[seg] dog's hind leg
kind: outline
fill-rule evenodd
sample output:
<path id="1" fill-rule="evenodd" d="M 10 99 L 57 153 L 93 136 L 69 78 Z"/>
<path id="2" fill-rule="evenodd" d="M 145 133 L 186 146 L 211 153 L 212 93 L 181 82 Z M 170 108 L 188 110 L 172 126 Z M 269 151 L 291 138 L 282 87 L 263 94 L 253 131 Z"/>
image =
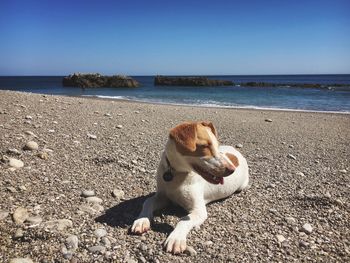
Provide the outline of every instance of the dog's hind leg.
<path id="1" fill-rule="evenodd" d="M 199 227 L 207 218 L 207 214 L 206 207 L 203 201 L 203 204 L 192 210 L 191 213 L 181 219 L 165 241 L 164 246 L 167 252 L 170 252 L 174 254 L 178 254 L 184 252 L 186 248 L 186 237 L 193 227 Z"/>
<path id="2" fill-rule="evenodd" d="M 164 207 L 168 204 L 169 200 L 163 195 L 158 192 L 156 194 L 151 197 L 147 198 L 143 205 L 142 210 L 139 215 L 137 219 L 133 222 L 133 224 L 131 228 L 131 233 L 138 234 L 142 234 L 146 232 L 150 229 L 150 221 L 152 220 L 154 211 L 158 210 Z"/>

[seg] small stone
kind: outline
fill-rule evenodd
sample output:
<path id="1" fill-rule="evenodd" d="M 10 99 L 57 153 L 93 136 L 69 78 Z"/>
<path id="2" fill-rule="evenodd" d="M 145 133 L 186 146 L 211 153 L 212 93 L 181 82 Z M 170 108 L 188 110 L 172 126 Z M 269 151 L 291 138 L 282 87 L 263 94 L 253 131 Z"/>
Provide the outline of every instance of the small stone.
<path id="1" fill-rule="evenodd" d="M 313 230 L 312 226 L 308 223 L 307 223 L 303 225 L 301 229 L 301 231 L 302 231 L 307 234 L 311 234 Z"/>
<path id="2" fill-rule="evenodd" d="M 97 136 L 92 134 L 89 134 L 88 132 L 87 137 L 90 139 L 96 140 L 97 138 Z"/>
<path id="3" fill-rule="evenodd" d="M 340 173 L 346 174 L 347 172 L 347 170 L 345 169 L 339 170 Z"/>
<path id="4" fill-rule="evenodd" d="M 48 132 L 51 133 L 55 133 L 55 130 L 53 129 L 49 129 Z"/>
<path id="5" fill-rule="evenodd" d="M 27 190 L 26 186 L 22 185 L 17 188 L 22 191 L 26 191 Z"/>
<path id="6" fill-rule="evenodd" d="M 46 152 L 40 152 L 36 155 L 41 159 L 46 160 L 48 159 L 48 153 Z"/>
<path id="7" fill-rule="evenodd" d="M 277 233 L 276 238 L 278 242 L 278 243 L 282 243 L 287 239 L 282 235 L 278 234 Z"/>
<path id="8" fill-rule="evenodd" d="M 106 249 L 104 246 L 98 245 L 97 246 L 93 246 L 88 248 L 89 252 L 94 253 L 104 253 Z"/>
<path id="9" fill-rule="evenodd" d="M 104 246 L 108 248 L 111 247 L 111 243 L 108 237 L 102 237 L 101 242 Z"/>
<path id="10" fill-rule="evenodd" d="M 42 218 L 38 216 L 31 216 L 33 217 L 28 217 L 25 222 L 31 225 L 32 226 L 40 225 L 41 221 L 42 223 Z"/>
<path id="11" fill-rule="evenodd" d="M 26 118 L 24 119 L 28 120 L 32 120 L 33 119 L 32 116 L 28 115 L 24 117 Z"/>
<path id="12" fill-rule="evenodd" d="M 13 237 L 15 239 L 19 239 L 23 237 L 24 235 L 23 229 L 19 228 L 20 229 L 17 229 Z"/>
<path id="13" fill-rule="evenodd" d="M 103 237 L 107 235 L 107 231 L 105 229 L 101 228 L 98 228 L 100 229 L 96 229 L 94 232 L 94 235 L 98 238 L 99 238 Z"/>
<path id="14" fill-rule="evenodd" d="M 103 201 L 102 199 L 95 196 L 89 196 L 91 197 L 87 197 L 86 200 L 87 202 L 92 203 L 97 203 L 99 204 L 103 202 Z"/>
<path id="15" fill-rule="evenodd" d="M 243 145 L 239 143 L 240 144 L 236 144 L 235 147 L 239 149 L 243 147 Z"/>
<path id="16" fill-rule="evenodd" d="M 298 176 L 305 177 L 305 174 L 302 172 L 297 172 L 296 175 Z"/>
<path id="17" fill-rule="evenodd" d="M 9 212 L 7 211 L 0 210 L 0 221 L 4 220 L 9 214 Z"/>
<path id="18" fill-rule="evenodd" d="M 292 217 L 285 217 L 285 221 L 289 224 L 292 225 L 296 224 L 296 219 Z"/>
<path id="19" fill-rule="evenodd" d="M 294 148 L 294 145 L 290 145 L 287 147 L 291 148 Z"/>
<path id="20" fill-rule="evenodd" d="M 11 192 L 12 193 L 16 193 L 17 191 L 14 187 L 10 186 L 11 187 L 6 187 L 7 191 Z"/>
<path id="21" fill-rule="evenodd" d="M 122 129 L 124 127 L 121 125 L 117 125 L 116 128 L 118 129 Z"/>
<path id="22" fill-rule="evenodd" d="M 191 246 L 187 246 L 185 251 L 184 251 L 187 255 L 192 256 L 196 256 L 197 254 L 196 250 Z"/>
<path id="23" fill-rule="evenodd" d="M 294 156 L 295 155 L 289 154 L 286 156 L 290 159 L 296 160 L 296 157 Z"/>
<path id="24" fill-rule="evenodd" d="M 140 249 L 143 251 L 147 251 L 148 249 L 148 248 L 145 244 L 141 244 Z"/>
<path id="25" fill-rule="evenodd" d="M 22 168 L 24 165 L 24 163 L 20 160 L 14 158 L 10 158 L 8 159 L 9 163 L 8 162 L 9 166 L 10 166 L 14 168 Z"/>
<path id="26" fill-rule="evenodd" d="M 73 226 L 73 224 L 71 220 L 67 219 L 60 219 L 58 220 L 54 220 L 48 221 L 43 223 L 43 227 L 46 229 L 51 229 L 59 231 L 63 231 L 67 228 L 69 228 Z"/>
<path id="27" fill-rule="evenodd" d="M 211 241 L 207 241 L 203 243 L 205 244 L 203 245 L 208 246 L 210 246 L 214 243 Z"/>
<path id="28" fill-rule="evenodd" d="M 300 240 L 299 242 L 299 246 L 302 247 L 303 247 L 307 248 L 309 245 L 309 243 L 303 240 Z"/>
<path id="29" fill-rule="evenodd" d="M 33 151 L 34 150 L 38 150 L 39 147 L 37 143 L 33 141 L 28 141 L 30 142 L 27 142 L 25 146 L 22 148 L 25 150 Z"/>
<path id="30" fill-rule="evenodd" d="M 24 223 L 24 222 L 29 216 L 28 210 L 27 209 L 22 207 L 18 207 L 14 212 L 13 215 L 13 219 L 16 224 L 20 224 Z"/>
<path id="31" fill-rule="evenodd" d="M 275 188 L 277 186 L 275 184 L 271 183 L 268 185 L 267 184 L 267 188 Z"/>
<path id="32" fill-rule="evenodd" d="M 71 235 L 67 237 L 65 241 L 65 246 L 66 244 L 67 249 L 75 251 L 78 247 L 79 243 L 79 240 L 77 236 L 75 235 Z"/>
<path id="33" fill-rule="evenodd" d="M 86 197 L 84 198 L 89 197 L 95 196 L 95 194 L 94 190 L 83 190 L 81 194 L 81 196 Z"/>
<path id="34" fill-rule="evenodd" d="M 325 195 L 326 198 L 331 198 L 331 194 L 328 192 L 326 192 Z"/>
<path id="35" fill-rule="evenodd" d="M 266 120 L 265 118 L 265 122 L 272 122 L 272 119 L 267 118 Z"/>
<path id="36" fill-rule="evenodd" d="M 37 136 L 31 131 L 25 131 L 24 133 L 27 135 L 32 136 L 36 138 Z"/>
<path id="37" fill-rule="evenodd" d="M 10 260 L 9 263 L 33 263 L 33 261 L 29 258 L 14 258 Z"/>
<path id="38" fill-rule="evenodd" d="M 105 113 L 104 116 L 109 117 L 111 117 L 111 114 L 109 113 Z"/>
<path id="39" fill-rule="evenodd" d="M 137 160 L 132 160 L 132 162 L 131 160 L 132 164 L 137 165 L 138 164 Z"/>
<path id="40" fill-rule="evenodd" d="M 14 148 L 11 148 L 7 150 L 8 155 L 9 154 L 16 155 L 21 155 L 21 152 Z"/>
<path id="41" fill-rule="evenodd" d="M 123 198 L 125 193 L 124 192 L 124 191 L 118 189 L 114 189 L 112 192 L 112 196 L 120 200 L 121 199 Z"/>

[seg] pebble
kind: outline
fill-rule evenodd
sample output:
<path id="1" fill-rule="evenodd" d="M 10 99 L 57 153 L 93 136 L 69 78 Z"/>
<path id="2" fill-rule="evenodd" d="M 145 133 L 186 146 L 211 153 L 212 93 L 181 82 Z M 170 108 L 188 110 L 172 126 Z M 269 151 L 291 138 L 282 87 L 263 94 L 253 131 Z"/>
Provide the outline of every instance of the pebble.
<path id="1" fill-rule="evenodd" d="M 95 203 L 93 204 L 91 205 L 93 206 L 87 205 L 89 204 L 84 204 L 79 207 L 79 209 L 78 213 L 84 213 L 95 214 L 103 211 L 104 209 L 104 207 L 99 204 Z"/>
<path id="2" fill-rule="evenodd" d="M 22 168 L 24 165 L 23 161 L 13 158 L 9 158 L 8 161 L 9 159 L 9 164 L 8 162 L 9 166 L 10 166 L 14 168 Z"/>
<path id="3" fill-rule="evenodd" d="M 51 133 L 55 133 L 55 130 L 53 129 L 49 129 L 48 132 Z"/>
<path id="4" fill-rule="evenodd" d="M 29 216 L 28 210 L 27 209 L 22 207 L 18 207 L 14 212 L 13 215 L 13 219 L 16 224 L 20 224 L 24 223 L 24 222 Z"/>
<path id="5" fill-rule="evenodd" d="M 89 197 L 95 196 L 95 194 L 94 190 L 83 190 L 81 194 L 81 196 L 86 197 L 84 198 Z"/>
<path id="6" fill-rule="evenodd" d="M 73 224 L 71 220 L 67 219 L 60 219 L 58 220 L 54 220 L 48 221 L 43 223 L 43 227 L 46 229 L 51 229 L 59 231 L 63 231 L 67 228 L 69 228 L 73 226 Z"/>
<path id="7" fill-rule="evenodd" d="M 185 251 L 184 251 L 187 255 L 192 256 L 196 256 L 197 254 L 196 250 L 191 246 L 187 246 Z"/>
<path id="8" fill-rule="evenodd" d="M 10 186 L 11 187 L 6 187 L 7 191 L 11 192 L 12 193 L 16 193 L 17 191 L 14 187 Z"/>
<path id="9" fill-rule="evenodd" d="M 13 237 L 15 239 L 19 239 L 23 237 L 24 235 L 23 229 L 19 228 L 20 229 L 17 229 Z"/>
<path id="10" fill-rule="evenodd" d="M 124 192 L 124 191 L 118 189 L 114 189 L 112 192 L 112 196 L 120 200 L 121 199 L 123 198 L 125 193 Z"/>
<path id="11" fill-rule="evenodd" d="M 283 235 L 278 234 L 277 233 L 276 238 L 279 243 L 283 243 L 286 239 Z"/>
<path id="12" fill-rule="evenodd" d="M 71 250 L 75 251 L 78 247 L 79 243 L 79 240 L 77 236 L 75 235 L 71 235 L 67 237 L 65 241 L 65 244 L 68 249 Z"/>
<path id="13" fill-rule="evenodd" d="M 203 245 L 208 246 L 210 246 L 214 243 L 211 241 L 207 241 L 203 243 L 205 244 Z"/>
<path id="14" fill-rule="evenodd" d="M 345 169 L 339 170 L 340 173 L 346 174 L 347 172 L 347 170 Z"/>
<path id="15" fill-rule="evenodd" d="M 92 203 L 97 203 L 99 204 L 103 202 L 103 201 L 102 199 L 95 196 L 89 196 L 91 197 L 87 197 L 86 200 L 87 202 Z"/>
<path id="16" fill-rule="evenodd" d="M 265 118 L 265 122 L 272 122 L 272 119 L 267 118 L 266 120 Z"/>
<path id="17" fill-rule="evenodd" d="M 104 246 L 108 248 L 111 247 L 111 243 L 109 239 L 110 238 L 104 237 L 102 237 L 101 242 Z"/>
<path id="18" fill-rule="evenodd" d="M 7 150 L 7 152 L 8 154 L 19 155 L 21 154 L 21 152 L 14 148 L 11 148 Z"/>
<path id="19" fill-rule="evenodd" d="M 89 252 L 94 253 L 104 253 L 106 249 L 104 246 L 98 245 L 97 246 L 93 246 L 88 248 Z"/>
<path id="20" fill-rule="evenodd" d="M 36 155 L 41 159 L 46 160 L 48 159 L 48 153 L 46 152 L 40 152 Z"/>
<path id="21" fill-rule="evenodd" d="M 296 219 L 292 217 L 285 217 L 285 221 L 289 224 L 292 225 L 296 224 Z"/>
<path id="22" fill-rule="evenodd" d="M 97 238 L 101 238 L 107 235 L 107 231 L 105 229 L 101 228 L 98 229 L 97 228 L 94 232 L 94 234 Z"/>
<path id="23" fill-rule="evenodd" d="M 33 263 L 33 261 L 29 258 L 14 258 L 10 260 L 9 263 Z"/>
<path id="24" fill-rule="evenodd" d="M 9 214 L 9 212 L 7 211 L 0 210 L 0 221 L 4 220 Z"/>
<path id="25" fill-rule="evenodd" d="M 116 128 L 121 129 L 124 127 L 121 125 L 117 125 Z"/>
<path id="26" fill-rule="evenodd" d="M 297 172 L 296 175 L 299 176 L 304 177 L 306 175 L 302 172 Z"/>
<path id="27" fill-rule="evenodd" d="M 243 147 L 243 145 L 239 143 L 240 144 L 236 144 L 235 147 L 239 149 Z"/>
<path id="28" fill-rule="evenodd" d="M 30 151 L 34 150 L 38 150 L 39 147 L 37 143 L 33 141 L 28 141 L 30 142 L 27 142 L 23 148 L 24 150 L 28 150 Z"/>
<path id="29" fill-rule="evenodd" d="M 309 243 L 303 240 L 300 240 L 299 243 L 300 248 L 301 247 L 305 247 L 305 248 L 309 246 Z"/>
<path id="30" fill-rule="evenodd" d="M 26 118 L 24 119 L 31 120 L 33 119 L 32 116 L 28 115 L 24 117 Z"/>
<path id="31" fill-rule="evenodd" d="M 89 134 L 88 132 L 87 137 L 90 139 L 92 139 L 96 140 L 97 138 L 97 136 L 92 134 Z"/>
<path id="32" fill-rule="evenodd" d="M 24 133 L 27 135 L 32 136 L 36 138 L 37 136 L 31 131 L 25 131 Z"/>
<path id="33" fill-rule="evenodd" d="M 132 162 L 131 160 L 132 164 L 137 165 L 138 164 L 137 160 L 132 160 Z"/>
<path id="34" fill-rule="evenodd" d="M 296 157 L 294 155 L 290 154 L 288 154 L 287 157 L 291 159 L 296 160 Z"/>
<path id="35" fill-rule="evenodd" d="M 36 225 L 38 225 L 43 221 L 41 217 L 37 216 L 31 216 L 33 217 L 28 217 L 25 222 L 33 226 Z"/>
<path id="36" fill-rule="evenodd" d="M 109 117 L 111 117 L 111 114 L 109 113 L 105 113 L 104 116 Z"/>
<path id="37" fill-rule="evenodd" d="M 309 234 L 311 234 L 313 230 L 312 226 L 308 223 L 305 223 L 302 227 L 301 229 L 304 233 Z"/>

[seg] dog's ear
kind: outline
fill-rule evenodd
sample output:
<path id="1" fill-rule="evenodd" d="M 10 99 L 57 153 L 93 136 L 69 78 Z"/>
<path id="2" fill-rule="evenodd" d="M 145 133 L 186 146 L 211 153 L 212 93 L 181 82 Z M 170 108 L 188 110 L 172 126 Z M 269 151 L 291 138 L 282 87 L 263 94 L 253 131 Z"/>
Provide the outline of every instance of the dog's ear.
<path id="1" fill-rule="evenodd" d="M 202 125 L 210 128 L 213 134 L 217 137 L 217 133 L 216 129 L 212 123 L 213 122 L 205 121 L 204 121 L 200 123 L 202 124 Z"/>
<path id="2" fill-rule="evenodd" d="M 181 124 L 170 130 L 170 138 L 174 140 L 177 144 L 189 151 L 193 153 L 196 149 L 197 128 L 197 124 L 195 123 L 187 122 Z"/>
<path id="3" fill-rule="evenodd" d="M 233 154 L 229 153 L 225 153 L 225 154 L 232 163 L 236 168 L 239 166 L 239 161 L 237 157 Z"/>

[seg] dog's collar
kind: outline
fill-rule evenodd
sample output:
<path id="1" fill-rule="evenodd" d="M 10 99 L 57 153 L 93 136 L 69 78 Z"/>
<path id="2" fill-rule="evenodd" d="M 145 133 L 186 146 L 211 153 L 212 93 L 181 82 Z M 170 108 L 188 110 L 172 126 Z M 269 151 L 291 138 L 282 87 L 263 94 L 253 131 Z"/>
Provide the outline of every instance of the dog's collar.
<path id="1" fill-rule="evenodd" d="M 173 180 L 174 176 L 181 174 L 184 175 L 189 173 L 184 172 L 180 172 L 175 170 L 172 166 L 167 156 L 165 156 L 165 159 L 167 164 L 167 168 L 163 175 L 163 180 L 167 182 L 169 182 Z"/>

